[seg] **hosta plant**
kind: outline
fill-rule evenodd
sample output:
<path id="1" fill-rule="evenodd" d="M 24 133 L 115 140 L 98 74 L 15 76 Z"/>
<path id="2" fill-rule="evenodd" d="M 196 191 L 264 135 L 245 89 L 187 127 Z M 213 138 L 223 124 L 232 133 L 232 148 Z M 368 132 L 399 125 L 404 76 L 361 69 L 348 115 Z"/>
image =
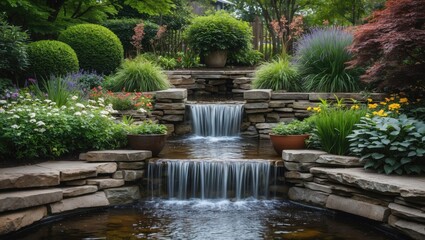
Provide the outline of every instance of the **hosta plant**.
<path id="1" fill-rule="evenodd" d="M 347 137 L 350 142 L 350 149 L 351 153 L 360 156 L 365 165 L 364 167 L 373 169 L 381 173 L 385 172 L 387 174 L 395 173 L 400 174 L 417 174 L 425 172 L 425 123 L 408 117 L 405 114 L 398 117 L 384 117 L 376 116 L 372 118 L 365 117 L 361 119 L 360 123 L 356 125 L 356 129 Z"/>

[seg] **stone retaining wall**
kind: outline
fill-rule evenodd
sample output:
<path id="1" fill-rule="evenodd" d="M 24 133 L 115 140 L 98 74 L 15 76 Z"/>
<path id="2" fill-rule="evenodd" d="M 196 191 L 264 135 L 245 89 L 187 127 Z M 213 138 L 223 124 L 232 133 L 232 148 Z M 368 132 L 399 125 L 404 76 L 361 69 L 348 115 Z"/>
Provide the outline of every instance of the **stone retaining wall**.
<path id="1" fill-rule="evenodd" d="M 348 213 L 367 218 L 376 221 L 388 224 L 414 239 L 425 239 L 425 176 L 400 176 L 379 174 L 371 171 L 364 170 L 358 158 L 330 155 L 325 152 L 312 150 L 284 150 L 282 156 L 284 162 L 286 182 L 290 184 L 288 195 L 289 199 Z"/>
<path id="2" fill-rule="evenodd" d="M 118 150 L 114 151 L 95 151 L 80 155 L 80 160 L 72 161 L 53 161 L 27 166 L 0 169 L 0 236 L 20 229 L 51 215 L 57 214 L 77 209 L 129 203 L 140 199 L 139 182 L 144 176 L 145 162 L 152 155 L 150 151 Z"/>
<path id="3" fill-rule="evenodd" d="M 285 92 L 272 92 L 272 90 L 264 89 L 259 89 L 257 90 L 249 90 L 244 93 L 244 99 L 247 103 L 244 105 L 245 113 L 244 123 L 242 125 L 242 136 L 256 137 L 258 136 L 263 139 L 267 139 L 272 128 L 276 126 L 278 122 L 288 122 L 297 119 L 301 119 L 310 116 L 311 112 L 307 111 L 307 107 L 315 107 L 319 104 L 321 99 L 327 100 L 329 102 L 336 100 L 335 96 L 340 99 L 343 98 L 349 107 L 352 103 L 351 99 L 363 104 L 369 97 L 376 101 L 380 101 L 386 97 L 386 94 L 374 93 L 367 96 L 357 93 L 307 93 Z"/>
<path id="4" fill-rule="evenodd" d="M 173 87 L 178 88 L 183 88 L 188 90 L 188 94 L 192 96 L 208 96 L 213 97 L 219 95 L 233 98 L 234 99 L 241 99 L 243 93 L 247 90 L 251 89 L 251 83 L 253 76 L 254 70 L 178 70 L 176 71 L 166 71 L 169 80 Z"/>

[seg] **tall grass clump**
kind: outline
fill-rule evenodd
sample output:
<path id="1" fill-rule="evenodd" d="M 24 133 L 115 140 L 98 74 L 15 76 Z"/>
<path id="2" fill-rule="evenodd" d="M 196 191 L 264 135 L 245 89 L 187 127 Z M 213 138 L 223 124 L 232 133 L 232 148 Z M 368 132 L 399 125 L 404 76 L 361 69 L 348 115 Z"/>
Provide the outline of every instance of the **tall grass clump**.
<path id="1" fill-rule="evenodd" d="M 353 38 L 352 34 L 340 28 L 333 27 L 333 28 L 316 29 L 299 40 L 296 47 L 295 59 L 300 74 L 304 82 L 307 91 L 324 92 L 353 92 L 358 91 L 360 87 L 359 82 L 359 77 L 360 73 L 359 69 L 346 69 L 346 62 L 352 60 L 353 54 L 348 51 L 347 47 L 351 45 Z"/>
<path id="2" fill-rule="evenodd" d="M 299 76 L 295 67 L 291 64 L 287 58 L 280 58 L 271 62 L 262 64 L 255 73 L 254 79 L 252 84 L 253 88 L 260 89 L 286 90 L 287 91 L 302 91 L 302 85 L 300 81 Z"/>
<path id="3" fill-rule="evenodd" d="M 43 80 L 41 83 L 35 83 L 31 88 L 33 89 L 34 93 L 39 99 L 44 100 L 49 100 L 55 103 L 57 107 L 60 107 L 68 104 L 69 99 L 74 95 L 79 95 L 79 89 L 77 85 L 69 80 L 69 78 L 64 78 L 59 76 L 55 77 L 53 76 L 48 79 Z"/>
<path id="4" fill-rule="evenodd" d="M 136 91 L 147 92 L 152 91 L 163 90 L 169 88 L 170 84 L 166 75 L 160 67 L 147 60 L 142 57 L 138 57 L 132 60 L 125 60 L 116 73 L 110 80 L 111 87 L 113 91 L 120 91 L 124 90 L 130 92 Z"/>

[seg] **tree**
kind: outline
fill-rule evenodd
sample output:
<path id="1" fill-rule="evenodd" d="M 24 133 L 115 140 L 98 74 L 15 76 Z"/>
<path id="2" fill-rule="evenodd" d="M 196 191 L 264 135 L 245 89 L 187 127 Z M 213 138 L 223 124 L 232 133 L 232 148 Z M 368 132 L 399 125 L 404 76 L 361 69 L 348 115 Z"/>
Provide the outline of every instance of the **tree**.
<path id="1" fill-rule="evenodd" d="M 374 12 L 369 22 L 357 28 L 354 35 L 354 42 L 350 49 L 356 56 L 354 60 L 349 63 L 351 67 L 358 66 L 362 66 L 367 68 L 365 73 L 362 77 L 363 82 L 376 84 L 381 89 L 408 89 L 413 90 L 417 87 L 422 88 L 418 91 L 424 91 L 425 73 L 425 0 L 388 0 L 384 10 Z"/>
<path id="2" fill-rule="evenodd" d="M 123 6 L 128 6 L 134 9 L 139 13 L 144 13 L 152 15 L 170 12 L 174 5 L 172 0 L 164 0 L 160 1 L 152 0 L 101 0 L 57 0 L 53 1 L 39 0 L 2 0 L 0 3 L 0 9 L 6 13 L 10 23 L 21 26 L 25 29 L 27 29 L 33 34 L 41 34 L 43 38 L 46 35 L 54 37 L 59 31 L 71 25 L 84 22 L 97 23 L 117 14 L 119 9 L 123 8 Z"/>

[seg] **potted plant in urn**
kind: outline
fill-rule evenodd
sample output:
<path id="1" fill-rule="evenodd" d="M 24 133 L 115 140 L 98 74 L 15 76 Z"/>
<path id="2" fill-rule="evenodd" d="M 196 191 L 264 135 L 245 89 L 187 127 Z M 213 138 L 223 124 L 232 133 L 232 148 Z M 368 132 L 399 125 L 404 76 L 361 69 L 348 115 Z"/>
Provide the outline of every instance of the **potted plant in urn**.
<path id="1" fill-rule="evenodd" d="M 208 67 L 224 67 L 227 59 L 227 55 L 237 53 L 242 50 L 249 48 L 252 37 L 252 30 L 248 23 L 236 19 L 229 14 L 223 11 L 218 11 L 213 14 L 205 16 L 195 17 L 185 32 L 185 37 L 187 40 L 189 45 L 194 51 L 198 52 Z"/>
<path id="2" fill-rule="evenodd" d="M 156 123 L 150 120 L 148 120 L 138 124 L 132 124 L 128 126 L 127 131 L 127 136 L 128 144 L 132 149 L 139 150 L 148 150 L 152 152 L 153 157 L 158 155 L 161 151 L 165 145 L 165 143 L 167 136 L 167 127 L 164 125 Z"/>
<path id="3" fill-rule="evenodd" d="M 309 138 L 309 134 L 312 130 L 312 125 L 311 121 L 304 121 L 294 120 L 290 123 L 286 123 L 280 122 L 277 126 L 273 128 L 270 134 L 270 139 L 273 147 L 279 156 L 282 154 L 282 150 L 287 149 L 302 149 L 306 148 L 305 140 Z"/>

